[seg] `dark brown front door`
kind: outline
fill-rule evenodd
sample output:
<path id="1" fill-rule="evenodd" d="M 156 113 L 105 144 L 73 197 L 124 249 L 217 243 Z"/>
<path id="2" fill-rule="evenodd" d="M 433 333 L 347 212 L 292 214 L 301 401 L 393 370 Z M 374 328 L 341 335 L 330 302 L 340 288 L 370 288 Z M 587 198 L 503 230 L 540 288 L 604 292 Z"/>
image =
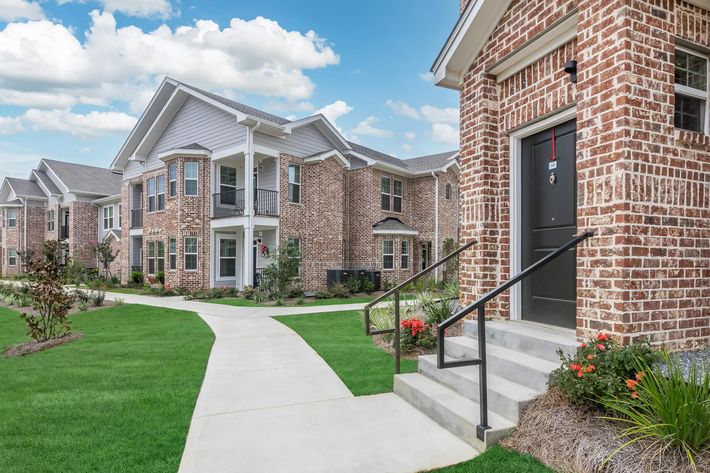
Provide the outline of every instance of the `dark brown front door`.
<path id="1" fill-rule="evenodd" d="M 576 191 L 576 123 L 571 121 L 522 140 L 522 267 L 526 268 L 572 239 L 577 232 Z M 522 319 L 569 328 L 576 327 L 576 251 L 573 249 L 522 281 Z"/>

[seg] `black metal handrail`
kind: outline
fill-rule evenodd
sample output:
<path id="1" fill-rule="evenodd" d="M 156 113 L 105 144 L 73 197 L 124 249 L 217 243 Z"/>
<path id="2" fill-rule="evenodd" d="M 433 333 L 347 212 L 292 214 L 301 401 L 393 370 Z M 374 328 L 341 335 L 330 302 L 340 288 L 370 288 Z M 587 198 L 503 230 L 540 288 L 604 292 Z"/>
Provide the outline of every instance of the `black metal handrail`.
<path id="1" fill-rule="evenodd" d="M 245 211 L 244 189 L 232 189 L 234 190 L 224 191 L 213 195 L 212 208 L 212 217 L 217 218 L 224 217 L 243 216 Z"/>
<path id="2" fill-rule="evenodd" d="M 255 198 L 254 205 L 255 215 L 266 216 L 278 216 L 278 191 L 257 188 L 255 191 Z"/>
<path id="3" fill-rule="evenodd" d="M 370 302 L 364 306 L 366 335 L 370 336 L 382 334 L 394 333 L 395 361 L 395 372 L 399 375 L 401 362 L 400 341 L 401 336 L 400 315 L 400 293 L 401 289 L 449 261 L 474 245 L 477 241 L 472 241 L 457 249 L 434 264 L 426 268 Z M 394 328 L 390 329 L 372 331 L 370 324 L 370 310 L 374 306 L 394 294 Z"/>
<path id="4" fill-rule="evenodd" d="M 138 229 L 139 228 L 143 228 L 143 209 L 132 209 L 130 212 L 130 228 Z"/>
<path id="5" fill-rule="evenodd" d="M 577 236 L 553 252 L 539 260 L 518 274 L 488 293 L 476 302 L 463 309 L 448 319 L 439 324 L 437 331 L 437 368 L 442 369 L 475 365 L 479 365 L 479 390 L 480 422 L 477 428 L 477 437 L 483 441 L 485 434 L 485 430 L 490 429 L 488 422 L 487 395 L 486 350 L 485 323 L 485 304 L 525 278 L 543 267 L 583 241 L 592 236 L 592 232 L 587 231 Z M 445 330 L 473 312 L 477 310 L 478 344 L 478 358 L 466 360 L 445 361 Z"/>

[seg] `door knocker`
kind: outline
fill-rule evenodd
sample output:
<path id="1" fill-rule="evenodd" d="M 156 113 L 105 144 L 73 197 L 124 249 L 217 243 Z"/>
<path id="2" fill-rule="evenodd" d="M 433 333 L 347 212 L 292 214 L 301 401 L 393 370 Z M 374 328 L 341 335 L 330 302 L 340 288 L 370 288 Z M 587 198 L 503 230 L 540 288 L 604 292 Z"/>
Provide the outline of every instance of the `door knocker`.
<path id="1" fill-rule="evenodd" d="M 555 186 L 557 181 L 557 176 L 555 172 L 552 172 L 549 177 L 549 181 L 551 185 Z"/>

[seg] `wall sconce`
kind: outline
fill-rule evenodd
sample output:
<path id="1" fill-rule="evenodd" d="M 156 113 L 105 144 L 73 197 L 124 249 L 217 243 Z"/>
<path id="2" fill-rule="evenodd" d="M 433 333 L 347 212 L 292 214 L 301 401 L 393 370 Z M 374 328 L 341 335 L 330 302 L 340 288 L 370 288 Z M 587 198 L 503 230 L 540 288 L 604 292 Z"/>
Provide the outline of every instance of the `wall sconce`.
<path id="1" fill-rule="evenodd" d="M 572 60 L 565 63 L 564 70 L 565 73 L 569 74 L 570 78 L 570 82 L 576 84 L 577 82 L 577 62 L 576 60 Z"/>

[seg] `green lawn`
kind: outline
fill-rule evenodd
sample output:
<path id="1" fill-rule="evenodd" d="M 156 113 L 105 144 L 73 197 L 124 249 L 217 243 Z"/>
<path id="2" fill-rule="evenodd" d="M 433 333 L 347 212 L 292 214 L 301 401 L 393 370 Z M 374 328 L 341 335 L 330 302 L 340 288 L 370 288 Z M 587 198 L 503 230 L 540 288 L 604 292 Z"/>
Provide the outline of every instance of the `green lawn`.
<path id="1" fill-rule="evenodd" d="M 322 299 L 310 300 L 299 307 L 319 306 L 330 305 L 367 303 L 373 300 L 375 298 L 368 296 L 363 296 L 361 297 Z M 200 302 L 243 307 L 271 307 L 275 306 L 273 302 L 265 303 L 257 303 L 251 300 L 240 298 L 221 298 L 217 299 L 200 300 Z"/>
<path id="2" fill-rule="evenodd" d="M 3 473 L 68 471 L 75 472 L 175 472 L 179 464 L 196 399 L 201 385 L 213 338 L 211 330 L 197 315 L 187 312 L 134 305 L 125 305 L 71 316 L 74 331 L 84 332 L 84 337 L 77 341 L 29 356 L 10 359 L 0 357 L 0 469 Z M 26 340 L 24 323 L 15 312 L 0 307 L 0 352 L 12 345 Z"/>
<path id="3" fill-rule="evenodd" d="M 149 290 L 140 288 L 113 287 L 106 289 L 107 292 L 127 294 L 138 295 L 154 295 Z"/>
<path id="4" fill-rule="evenodd" d="M 327 362 L 353 394 L 357 396 L 391 392 L 394 372 L 394 361 L 391 355 L 373 344 L 372 339 L 365 334 L 363 317 L 361 311 L 345 311 L 280 317 L 275 318 L 295 331 Z M 417 361 L 402 359 L 402 372 L 414 372 L 417 368 Z"/>
<path id="5" fill-rule="evenodd" d="M 532 456 L 510 451 L 498 446 L 494 446 L 479 456 L 469 461 L 440 469 L 432 470 L 428 473 L 555 473 Z"/>

